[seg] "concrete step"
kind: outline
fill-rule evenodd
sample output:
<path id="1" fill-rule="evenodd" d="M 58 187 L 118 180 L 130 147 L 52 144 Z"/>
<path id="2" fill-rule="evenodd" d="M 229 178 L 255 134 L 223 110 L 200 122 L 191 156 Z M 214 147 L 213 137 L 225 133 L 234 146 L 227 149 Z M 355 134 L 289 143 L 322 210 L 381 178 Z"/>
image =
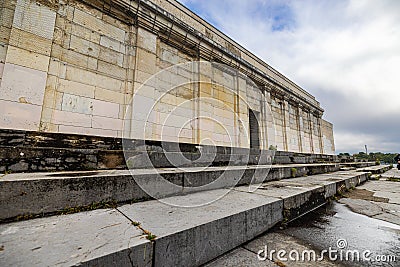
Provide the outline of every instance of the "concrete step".
<path id="1" fill-rule="evenodd" d="M 376 166 L 371 166 L 363 168 L 359 168 L 358 171 L 365 172 L 369 172 L 373 174 L 381 174 L 386 172 L 391 169 L 391 166 L 389 165 L 378 165 Z"/>
<path id="2" fill-rule="evenodd" d="M 291 178 L 325 173 L 339 170 L 339 164 L 291 164 L 287 165 L 236 166 L 200 168 L 202 167 L 182 168 L 144 169 L 97 171 L 87 172 L 28 173 L 19 173 L 0 176 L 0 221 L 27 219 L 49 215 L 60 214 L 111 206 L 127 203 L 145 201 L 156 198 L 156 199 L 202 191 L 246 185 L 253 183 Z"/>
<path id="3" fill-rule="evenodd" d="M 345 163 L 340 163 L 340 165 L 343 169 L 344 167 L 351 168 L 363 168 L 373 166 L 377 165 L 376 164 L 376 162 L 347 162 Z"/>
<path id="4" fill-rule="evenodd" d="M 198 192 L 182 196 L 177 196 L 127 205 L 112 209 L 98 210 L 62 216 L 55 216 L 19 222 L 0 224 L 0 261 L 2 266 L 51 266 L 55 265 L 68 266 L 73 265 L 96 266 L 197 266 L 206 263 L 263 233 L 278 223 L 295 218 L 325 203 L 327 199 L 344 190 L 358 185 L 367 179 L 368 173 L 350 171 L 302 177 L 264 183 L 255 191 L 250 186 L 240 186 L 233 189 L 220 189 Z"/>

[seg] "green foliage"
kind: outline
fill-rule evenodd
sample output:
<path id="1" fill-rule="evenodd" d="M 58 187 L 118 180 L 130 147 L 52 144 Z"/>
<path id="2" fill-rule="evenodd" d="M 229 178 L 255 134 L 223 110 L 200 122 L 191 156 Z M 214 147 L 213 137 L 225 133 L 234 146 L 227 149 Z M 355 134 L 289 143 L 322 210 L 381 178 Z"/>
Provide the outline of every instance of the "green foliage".
<path id="1" fill-rule="evenodd" d="M 392 177 L 391 177 L 387 179 L 388 181 L 395 182 L 400 182 L 400 178 Z"/>
<path id="2" fill-rule="evenodd" d="M 138 222 L 134 222 L 136 221 L 132 222 L 132 225 L 136 227 L 140 226 L 141 224 Z"/>
<path id="3" fill-rule="evenodd" d="M 295 178 L 297 173 L 297 169 L 295 168 L 291 168 L 291 177 L 294 178 Z"/>
<path id="4" fill-rule="evenodd" d="M 153 233 L 148 232 L 146 238 L 151 241 L 155 240 L 157 236 L 152 234 Z"/>
<path id="5" fill-rule="evenodd" d="M 364 152 L 360 152 L 357 154 L 352 155 L 357 159 L 360 160 L 373 161 L 381 163 L 381 162 L 384 163 L 388 164 L 395 163 L 394 158 L 396 157 L 397 153 L 381 153 L 383 152 L 369 153 L 368 155 Z"/>
<path id="6" fill-rule="evenodd" d="M 269 150 L 276 151 L 277 151 L 277 146 L 270 145 L 269 148 Z"/>

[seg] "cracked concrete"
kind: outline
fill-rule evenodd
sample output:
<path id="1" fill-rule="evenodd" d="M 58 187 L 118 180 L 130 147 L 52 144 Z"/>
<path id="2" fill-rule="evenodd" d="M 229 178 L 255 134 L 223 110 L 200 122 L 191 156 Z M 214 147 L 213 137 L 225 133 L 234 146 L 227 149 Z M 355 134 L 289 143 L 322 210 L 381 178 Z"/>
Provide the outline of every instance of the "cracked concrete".
<path id="1" fill-rule="evenodd" d="M 394 177 L 395 178 L 400 178 L 400 171 L 393 169 L 392 170 L 385 172 L 380 180 L 374 181 L 369 181 L 355 190 L 355 192 L 351 192 L 345 195 L 348 198 L 344 198 L 338 201 L 347 205 L 352 211 L 374 218 L 382 220 L 399 225 L 400 225 L 400 182 L 394 182 L 385 180 L 385 179 Z"/>
<path id="2" fill-rule="evenodd" d="M 29 266 L 51 266 L 58 265 L 69 266 L 78 264 L 89 265 L 115 265 L 122 266 L 130 264 L 127 257 L 120 257 L 134 247 L 133 266 L 151 266 L 151 262 L 153 251 L 151 242 L 145 239 L 142 232 L 132 226 L 131 222 L 114 209 L 108 210 L 99 210 L 64 216 L 59 216 L 14 223 L 0 225 L 0 241 L 5 250 L 0 253 L 0 261 L 2 266 L 26 266 L 29 262 Z"/>

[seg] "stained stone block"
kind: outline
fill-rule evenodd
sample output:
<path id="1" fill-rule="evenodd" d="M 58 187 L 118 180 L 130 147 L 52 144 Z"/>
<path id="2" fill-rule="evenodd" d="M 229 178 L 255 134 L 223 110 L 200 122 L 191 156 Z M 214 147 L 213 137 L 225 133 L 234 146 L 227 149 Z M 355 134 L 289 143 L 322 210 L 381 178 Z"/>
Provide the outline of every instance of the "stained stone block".
<path id="1" fill-rule="evenodd" d="M 153 246 L 150 241 L 144 238 L 142 231 L 132 226 L 131 222 L 116 210 L 99 210 L 66 216 L 58 216 L 50 218 L 40 219 L 3 225 L 0 226 L 0 232 L 2 243 L 5 249 L 0 255 L 0 260 L 3 266 L 52 266 L 61 264 L 71 266 L 75 265 L 94 266 L 108 266 L 112 265 L 125 266 L 152 266 Z"/>

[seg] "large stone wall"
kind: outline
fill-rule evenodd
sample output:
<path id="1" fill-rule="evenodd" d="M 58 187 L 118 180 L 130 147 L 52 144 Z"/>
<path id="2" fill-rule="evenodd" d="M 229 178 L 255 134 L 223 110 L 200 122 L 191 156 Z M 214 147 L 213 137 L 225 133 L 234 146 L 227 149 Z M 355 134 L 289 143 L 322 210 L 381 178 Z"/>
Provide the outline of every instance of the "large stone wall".
<path id="1" fill-rule="evenodd" d="M 322 119 L 323 110 L 315 98 L 239 45 L 175 1 L 123 1 L 71 0 L 67 1 L 31 0 L 11 0 L 0 3 L 1 20 L 0 71 L 0 128 L 59 133 L 152 140 L 246 148 L 250 147 L 249 120 L 249 109 L 258 118 L 259 148 L 267 149 L 273 146 L 282 151 L 321 154 L 335 154 L 332 125 Z M 152 105 L 151 114 L 141 114 L 141 106 Z M 210 60 L 221 64 L 206 64 Z M 173 87 L 175 82 L 182 82 L 179 86 Z M 173 67 L 178 64 L 187 64 L 180 67 Z"/>

